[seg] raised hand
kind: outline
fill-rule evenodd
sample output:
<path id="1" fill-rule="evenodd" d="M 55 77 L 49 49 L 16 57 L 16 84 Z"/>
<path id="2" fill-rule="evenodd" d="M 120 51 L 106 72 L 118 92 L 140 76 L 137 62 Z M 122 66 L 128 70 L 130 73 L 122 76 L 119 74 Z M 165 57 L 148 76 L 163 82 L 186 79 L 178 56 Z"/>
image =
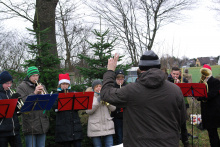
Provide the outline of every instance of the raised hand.
<path id="1" fill-rule="evenodd" d="M 112 58 L 108 59 L 108 64 L 107 69 L 110 70 L 115 71 L 117 64 L 117 62 L 119 58 L 119 54 L 117 53 L 116 52 L 114 58 Z"/>

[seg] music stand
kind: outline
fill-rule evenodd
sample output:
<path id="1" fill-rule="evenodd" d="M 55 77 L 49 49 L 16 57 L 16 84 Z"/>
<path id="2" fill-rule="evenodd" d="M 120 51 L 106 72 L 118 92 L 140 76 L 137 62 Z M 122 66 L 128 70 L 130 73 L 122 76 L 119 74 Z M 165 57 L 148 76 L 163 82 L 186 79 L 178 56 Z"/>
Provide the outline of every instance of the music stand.
<path id="1" fill-rule="evenodd" d="M 206 85 L 203 83 L 176 83 L 176 85 L 180 87 L 184 97 L 207 97 Z M 193 145 L 193 122 L 192 124 L 192 147 Z M 192 110 L 192 114 L 193 114 L 193 110 L 194 100 L 193 98 Z M 193 118 L 192 119 L 193 121 Z"/>
<path id="2" fill-rule="evenodd" d="M 94 92 L 71 92 L 69 93 L 59 93 L 58 100 L 58 111 L 77 110 L 81 110 L 92 109 L 92 105 L 93 101 Z"/>
<path id="3" fill-rule="evenodd" d="M 3 99 L 5 100 L 0 100 L 0 118 L 12 118 L 17 104 L 18 99 Z"/>
<path id="4" fill-rule="evenodd" d="M 58 94 L 46 94 L 42 95 L 38 94 L 39 95 L 34 95 L 28 96 L 21 109 L 21 112 L 26 112 L 42 110 L 50 110 L 52 107 L 58 96 Z"/>

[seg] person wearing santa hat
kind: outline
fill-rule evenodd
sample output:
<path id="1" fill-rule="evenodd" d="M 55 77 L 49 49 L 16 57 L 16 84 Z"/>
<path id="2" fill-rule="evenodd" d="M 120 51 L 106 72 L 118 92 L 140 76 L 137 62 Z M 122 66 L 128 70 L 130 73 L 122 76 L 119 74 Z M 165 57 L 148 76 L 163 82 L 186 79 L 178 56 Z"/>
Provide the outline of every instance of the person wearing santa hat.
<path id="1" fill-rule="evenodd" d="M 217 130 L 220 126 L 220 81 L 212 76 L 212 70 L 210 66 L 206 64 L 200 69 L 200 71 L 205 78 L 203 81 L 207 83 L 207 93 L 208 97 L 200 97 L 196 99 L 199 101 L 201 101 L 201 108 L 202 122 L 204 129 L 207 129 L 211 146 L 214 147 L 220 147 L 220 142 Z"/>
<path id="2" fill-rule="evenodd" d="M 55 110 L 56 114 L 56 118 L 55 137 L 55 142 L 62 144 L 65 147 L 71 147 L 72 143 L 74 146 L 75 147 L 81 147 L 81 141 L 83 138 L 82 127 L 78 113 L 79 112 L 75 110 L 65 111 L 57 111 L 58 105 L 58 101 L 56 101 L 53 107 Z M 59 74 L 58 90 L 57 88 L 58 93 L 66 93 L 71 92 L 70 79 L 69 74 L 67 73 L 65 74 Z"/>

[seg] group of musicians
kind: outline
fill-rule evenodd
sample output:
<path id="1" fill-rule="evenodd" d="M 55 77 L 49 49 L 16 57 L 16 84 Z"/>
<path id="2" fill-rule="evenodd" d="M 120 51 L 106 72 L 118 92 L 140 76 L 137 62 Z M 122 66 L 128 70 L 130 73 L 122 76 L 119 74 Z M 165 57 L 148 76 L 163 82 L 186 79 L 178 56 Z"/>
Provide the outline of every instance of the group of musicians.
<path id="1" fill-rule="evenodd" d="M 201 101 L 201 111 L 202 115 L 203 127 L 208 131 L 211 147 L 219 147 L 220 143 L 217 128 L 220 127 L 220 81 L 212 76 L 212 71 L 210 65 L 204 65 L 201 71 L 205 69 L 205 77 L 202 81 L 208 85 L 208 97 L 201 97 L 196 99 Z M 34 66 L 28 68 L 26 78 L 22 82 L 16 89 L 16 93 L 12 94 L 10 92 L 10 88 L 12 85 L 13 81 L 12 77 L 7 71 L 3 71 L 0 75 L 0 100 L 5 99 L 11 99 L 20 97 L 25 102 L 28 96 L 33 95 L 41 94 L 45 92 L 46 88 L 42 85 L 38 83 L 40 74 L 38 68 Z M 49 119 L 46 113 L 42 111 L 35 111 L 21 114 L 22 124 L 22 131 L 25 137 L 25 143 L 27 147 L 39 147 L 45 146 L 46 134 L 49 128 Z M 66 146 L 71 146 L 72 141 L 74 142 L 74 146 L 80 147 L 82 138 L 82 128 L 78 114 L 78 113 L 73 110 L 72 112 L 66 112 L 60 113 L 56 121 L 57 123 L 56 130 L 60 130 L 56 134 L 56 139 L 66 142 Z M 18 117 L 16 111 L 18 111 L 18 107 L 16 110 L 12 118 L 0 118 L 0 145 L 3 147 L 7 147 L 9 143 L 11 147 L 22 147 L 20 132 L 20 127 Z M 68 74 L 59 74 L 58 92 L 64 92 L 64 90 L 70 90 L 70 80 Z M 168 78 L 171 82 L 178 83 L 181 79 L 175 76 L 176 72 L 181 70 L 174 68 L 170 75 L 173 77 Z M 64 134 L 65 130 L 68 133 L 72 133 L 73 138 L 69 138 Z M 181 132 L 187 135 L 186 124 L 181 127 L 181 131 L 186 130 L 186 132 Z M 188 138 L 182 141 L 188 145 Z M 73 124 L 78 127 L 73 128 Z"/>

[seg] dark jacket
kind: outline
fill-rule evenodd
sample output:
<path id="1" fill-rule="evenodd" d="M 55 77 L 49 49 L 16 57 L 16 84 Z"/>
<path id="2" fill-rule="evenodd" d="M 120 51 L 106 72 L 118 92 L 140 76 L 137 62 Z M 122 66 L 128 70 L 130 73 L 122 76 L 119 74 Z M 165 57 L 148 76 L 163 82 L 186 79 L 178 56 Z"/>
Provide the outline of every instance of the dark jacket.
<path id="1" fill-rule="evenodd" d="M 111 117 L 113 117 L 119 119 L 123 119 L 123 108 L 119 107 L 116 106 L 116 110 L 112 112 L 111 113 Z M 115 81 L 115 85 L 114 88 L 120 88 L 120 85 L 118 85 Z M 121 86 L 122 87 L 126 85 L 126 81 L 124 81 L 124 82 Z"/>
<path id="2" fill-rule="evenodd" d="M 18 134 L 19 134 L 20 126 L 17 114 L 17 112 L 15 111 L 12 118 L 0 118 L 0 137 L 14 136 Z M 1 85 L 0 87 L 0 100 L 7 99 L 11 99 L 10 92 L 9 90 L 5 91 Z"/>
<path id="3" fill-rule="evenodd" d="M 63 142 L 72 141 L 76 140 L 83 139 L 82 127 L 78 113 L 79 112 L 74 110 L 72 111 L 60 111 L 56 112 L 56 119 L 55 136 L 55 142 Z M 57 100 L 54 105 L 53 108 L 54 109 L 57 111 L 56 109 L 58 108 L 58 100 Z M 65 91 L 59 91 L 59 93 L 63 93 Z"/>
<path id="4" fill-rule="evenodd" d="M 153 68 L 143 73 L 136 83 L 131 83 L 125 86 L 120 89 L 114 88 L 115 74 L 113 71 L 108 71 L 104 74 L 103 81 L 103 86 L 101 92 L 101 98 L 105 101 L 117 106 L 122 106 L 126 107 L 123 116 L 123 143 L 124 147 L 157 147 L 161 146 L 166 147 L 179 147 L 179 135 L 180 127 L 185 121 L 186 117 L 184 101 L 182 93 L 180 89 L 177 85 L 171 83 L 165 80 L 165 75 L 163 71 L 159 69 Z"/>
<path id="5" fill-rule="evenodd" d="M 22 130 L 24 134 L 24 135 L 37 134 L 43 134 L 47 133 L 47 132 L 49 128 L 49 119 L 45 112 L 44 114 L 42 109 L 38 111 L 35 111 L 26 113 L 22 113 L 21 117 L 22 119 Z M 35 95 L 34 93 L 36 85 L 29 81 L 28 77 L 26 77 L 22 83 L 18 86 L 16 91 L 20 94 L 23 101 L 24 103 L 25 101 L 29 95 Z"/>
<path id="6" fill-rule="evenodd" d="M 208 94 L 207 92 L 208 98 L 203 97 L 196 99 L 200 101 L 201 101 L 201 109 L 202 121 L 204 129 L 215 128 L 216 128 L 220 127 L 220 81 L 217 79 L 211 76 L 208 81 L 207 83 L 208 85 Z"/>

